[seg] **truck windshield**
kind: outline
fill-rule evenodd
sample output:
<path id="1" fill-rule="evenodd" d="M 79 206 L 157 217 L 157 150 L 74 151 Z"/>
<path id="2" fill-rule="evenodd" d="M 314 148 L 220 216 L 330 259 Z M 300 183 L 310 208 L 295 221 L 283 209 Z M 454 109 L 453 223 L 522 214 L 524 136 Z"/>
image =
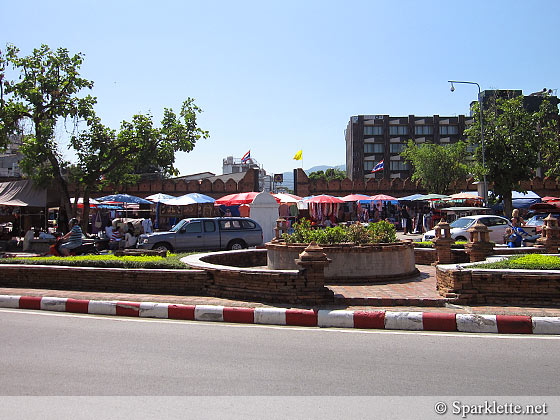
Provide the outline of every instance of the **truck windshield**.
<path id="1" fill-rule="evenodd" d="M 184 219 L 182 220 L 170 229 L 171 232 L 178 232 L 183 226 L 187 224 L 187 221 Z"/>

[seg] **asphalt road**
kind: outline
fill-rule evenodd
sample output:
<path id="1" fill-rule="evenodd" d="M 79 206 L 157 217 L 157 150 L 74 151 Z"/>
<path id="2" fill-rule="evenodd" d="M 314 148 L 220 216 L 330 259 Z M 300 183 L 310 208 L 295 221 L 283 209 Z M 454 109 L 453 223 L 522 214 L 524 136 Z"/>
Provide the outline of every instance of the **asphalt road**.
<path id="1" fill-rule="evenodd" d="M 297 328 L 89 316 L 1 309 L 0 314 L 0 395 L 210 395 L 332 395 L 347 396 L 384 395 L 559 395 L 560 386 L 557 375 L 559 337 L 519 336 L 346 330 Z"/>

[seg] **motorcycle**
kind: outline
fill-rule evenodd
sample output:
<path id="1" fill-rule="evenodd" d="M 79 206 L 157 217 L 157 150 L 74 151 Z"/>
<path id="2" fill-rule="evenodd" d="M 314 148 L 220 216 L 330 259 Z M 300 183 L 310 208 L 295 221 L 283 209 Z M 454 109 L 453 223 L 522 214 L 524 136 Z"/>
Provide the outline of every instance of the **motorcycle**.
<path id="1" fill-rule="evenodd" d="M 81 244 L 82 245 L 70 250 L 70 256 L 84 255 L 93 254 L 97 255 L 99 252 L 96 247 L 94 243 L 89 242 Z M 55 256 L 63 256 L 59 250 L 59 246 L 63 243 L 62 236 L 58 236 L 55 243 L 50 246 L 49 254 Z"/>
<path id="2" fill-rule="evenodd" d="M 516 247 L 527 246 L 532 246 L 536 240 L 541 235 L 531 235 L 520 227 L 515 227 L 511 226 L 506 232 L 507 236 L 507 240 L 506 240 L 508 247 L 512 248 Z"/>

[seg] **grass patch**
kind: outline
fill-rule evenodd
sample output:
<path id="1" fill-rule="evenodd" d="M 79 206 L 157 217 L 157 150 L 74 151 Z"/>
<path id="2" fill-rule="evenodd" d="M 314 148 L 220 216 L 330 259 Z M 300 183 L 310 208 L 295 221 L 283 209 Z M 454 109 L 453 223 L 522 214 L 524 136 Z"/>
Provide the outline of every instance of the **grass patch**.
<path id="1" fill-rule="evenodd" d="M 124 256 L 118 257 L 112 254 L 88 255 L 61 257 L 50 256 L 44 257 L 7 258 L 0 259 L 0 263 L 9 264 L 44 265 L 109 268 L 150 269 L 186 269 L 190 268 L 179 260 L 191 253 L 180 253 L 178 254 L 170 254 L 166 257 L 154 256 Z"/>
<path id="2" fill-rule="evenodd" d="M 424 241 L 420 242 L 414 242 L 414 247 L 419 248 L 432 248 L 433 246 L 433 242 L 431 241 Z M 452 250 L 453 249 L 464 249 L 467 242 L 465 241 L 458 241 L 451 245 Z"/>
<path id="3" fill-rule="evenodd" d="M 560 257 L 547 255 L 535 254 L 529 254 L 527 255 L 511 257 L 505 260 L 498 262 L 481 264 L 476 266 L 476 268 L 493 269 L 509 269 L 542 270 L 560 270 Z"/>

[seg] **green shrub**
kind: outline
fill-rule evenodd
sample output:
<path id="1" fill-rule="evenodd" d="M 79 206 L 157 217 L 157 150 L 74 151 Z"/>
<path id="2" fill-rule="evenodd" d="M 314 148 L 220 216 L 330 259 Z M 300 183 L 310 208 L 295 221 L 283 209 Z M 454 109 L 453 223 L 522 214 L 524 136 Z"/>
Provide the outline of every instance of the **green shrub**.
<path id="1" fill-rule="evenodd" d="M 556 256 L 536 254 L 529 254 L 527 255 L 511 257 L 500 262 L 480 264 L 476 266 L 477 268 L 494 269 L 514 269 L 518 270 L 522 269 L 533 270 L 560 270 L 560 257 Z"/>
<path id="2" fill-rule="evenodd" d="M 55 256 L 43 257 L 8 258 L 0 259 L 0 263 L 11 264 L 46 265 L 86 267 L 111 268 L 124 268 L 135 269 L 139 268 L 146 269 L 185 269 L 189 268 L 179 260 L 188 254 L 184 253 L 182 254 L 168 254 L 167 258 L 156 256 L 125 256 L 117 257 L 113 254 L 87 255 L 63 257 L 53 257 Z"/>
<path id="3" fill-rule="evenodd" d="M 418 242 L 415 242 L 413 243 L 415 248 L 432 248 L 433 246 L 433 242 L 431 241 L 422 241 Z"/>
<path id="4" fill-rule="evenodd" d="M 371 238 L 369 242 L 378 243 L 391 243 L 397 241 L 396 234 L 396 229 L 394 225 L 386 221 L 383 220 L 378 222 L 369 224 L 367 229 Z"/>
<path id="5" fill-rule="evenodd" d="M 367 228 L 360 224 L 355 224 L 348 226 L 341 226 L 313 229 L 312 230 L 310 220 L 305 219 L 294 225 L 294 233 L 290 234 L 283 234 L 283 239 L 288 243 L 309 243 L 313 241 L 319 244 L 328 245 L 346 243 L 363 244 L 396 242 L 396 230 L 393 224 L 384 221 L 369 224 Z"/>

